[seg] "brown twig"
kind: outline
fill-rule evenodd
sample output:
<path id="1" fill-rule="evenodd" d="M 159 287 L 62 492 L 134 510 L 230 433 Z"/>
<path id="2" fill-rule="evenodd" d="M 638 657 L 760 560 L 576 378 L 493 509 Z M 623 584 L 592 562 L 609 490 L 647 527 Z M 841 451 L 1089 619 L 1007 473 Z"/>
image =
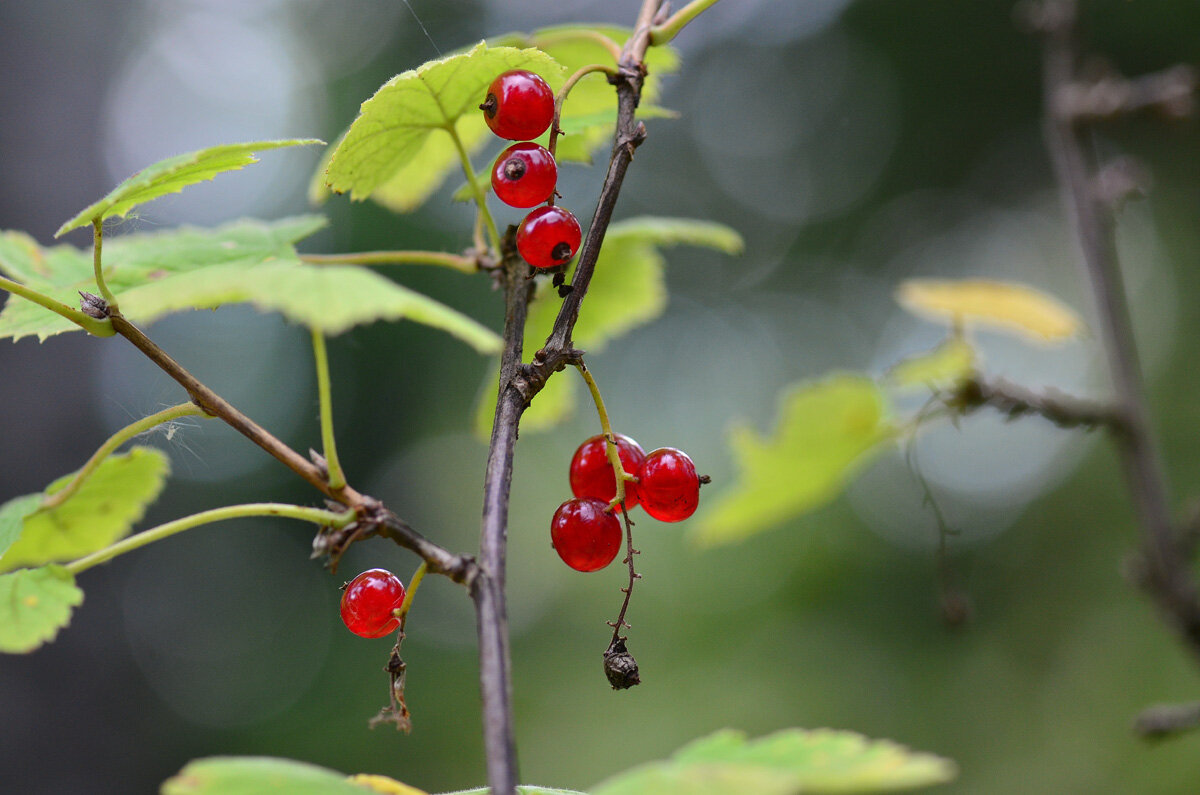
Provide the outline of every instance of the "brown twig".
<path id="1" fill-rule="evenodd" d="M 976 375 L 961 384 L 952 392 L 942 397 L 943 404 L 964 415 L 985 407 L 990 407 L 1013 419 L 1029 416 L 1039 416 L 1061 428 L 1082 428 L 1090 430 L 1099 427 L 1107 427 L 1118 433 L 1123 432 L 1123 415 L 1113 406 L 1068 395 L 1051 388 L 1040 394 L 1002 379 L 987 380 L 980 375 Z"/>

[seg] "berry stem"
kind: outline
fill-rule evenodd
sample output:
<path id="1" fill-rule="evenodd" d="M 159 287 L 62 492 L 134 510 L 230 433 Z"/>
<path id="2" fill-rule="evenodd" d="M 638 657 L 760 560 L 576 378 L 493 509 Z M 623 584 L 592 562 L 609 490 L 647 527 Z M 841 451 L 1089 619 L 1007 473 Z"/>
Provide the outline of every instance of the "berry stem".
<path id="1" fill-rule="evenodd" d="M 400 630 L 403 631 L 405 624 L 407 615 L 410 609 L 416 591 L 418 587 L 428 570 L 428 563 L 423 560 L 412 576 L 402 604 L 396 611 L 396 616 L 400 621 Z"/>
<path id="2" fill-rule="evenodd" d="M 333 426 L 332 403 L 330 378 L 325 338 L 322 332 L 314 328 L 311 333 L 316 369 L 319 403 L 319 410 L 323 452 L 326 463 L 328 484 L 332 490 L 339 491 L 345 487 L 347 482 L 338 457 Z"/>
<path id="3" fill-rule="evenodd" d="M 60 505 L 72 497 L 103 462 L 109 456 L 123 443 L 159 425 L 186 416 L 204 416 L 203 409 L 191 402 L 187 402 L 169 408 L 139 420 L 119 430 L 103 443 L 65 487 L 44 499 L 39 510 L 50 510 Z"/>
<path id="4" fill-rule="evenodd" d="M 93 253 L 93 263 L 95 280 L 102 296 L 108 304 L 110 311 L 114 312 L 118 310 L 117 301 L 105 282 L 102 271 L 102 257 L 103 223 L 101 218 L 94 218 L 93 223 L 94 232 Z"/>
<path id="5" fill-rule="evenodd" d="M 494 251 L 498 253 L 501 248 L 501 238 L 494 220 L 491 215 L 486 203 L 486 196 L 480 184 L 477 176 L 471 164 L 469 156 L 454 124 L 450 123 L 444 127 L 451 137 L 459 155 L 464 174 L 473 194 L 479 212 L 486 227 Z"/>
<path id="6" fill-rule="evenodd" d="M 615 474 L 616 488 L 616 495 L 610 503 L 612 507 L 621 506 L 622 512 L 627 514 L 625 507 L 626 492 L 625 485 L 626 481 L 633 480 L 636 476 L 625 471 L 620 460 L 619 452 L 606 408 L 598 386 L 585 364 L 581 360 L 574 363 L 576 367 L 587 384 L 597 410 L 605 439 L 607 456 Z"/>
<path id="7" fill-rule="evenodd" d="M 55 313 L 77 325 L 92 335 L 99 337 L 113 337 L 116 333 L 109 320 L 94 318 L 75 308 L 60 302 L 23 284 L 0 276 L 0 288 L 37 304 Z"/>
<path id="8" fill-rule="evenodd" d="M 581 68 L 569 77 L 556 96 L 555 100 L 554 113 L 551 125 L 547 148 L 551 155 L 555 155 L 558 135 L 564 134 L 559 123 L 563 104 L 570 91 L 583 77 L 596 72 L 602 72 L 610 76 L 616 75 L 616 69 L 602 64 L 591 64 Z M 552 205 L 554 200 L 553 194 L 547 203 Z"/>
<path id="9" fill-rule="evenodd" d="M 396 250 L 398 251 L 376 251 L 340 254 L 308 254 L 300 255 L 300 261 L 312 264 L 402 265 L 410 264 L 444 266 L 470 275 L 478 271 L 479 265 L 477 258 L 445 252 Z"/>
<path id="10" fill-rule="evenodd" d="M 337 512 L 316 508 L 280 503 L 251 503 L 212 509 L 166 523 L 126 538 L 103 549 L 68 564 L 66 568 L 74 575 L 126 553 L 192 528 L 230 519 L 260 516 L 279 516 L 307 521 L 323 526 L 342 527 L 355 520 L 357 515 L 356 511 Z"/>
<path id="11" fill-rule="evenodd" d="M 617 642 L 620 637 L 619 633 L 622 628 L 632 628 L 625 620 L 626 613 L 630 602 L 635 580 L 641 577 L 635 572 L 634 555 L 639 554 L 633 547 L 632 532 L 632 523 L 628 515 L 628 511 L 624 511 L 623 518 L 625 529 L 627 554 L 624 561 L 627 565 L 629 576 L 628 587 L 621 589 L 625 594 L 623 602 L 616 621 L 609 624 L 613 627 L 613 637 L 610 643 L 610 647 Z"/>
<path id="12" fill-rule="evenodd" d="M 701 13 L 716 4 L 717 0 L 694 0 L 673 14 L 664 22 L 651 28 L 649 41 L 652 46 L 662 45 L 670 42 L 690 22 Z"/>

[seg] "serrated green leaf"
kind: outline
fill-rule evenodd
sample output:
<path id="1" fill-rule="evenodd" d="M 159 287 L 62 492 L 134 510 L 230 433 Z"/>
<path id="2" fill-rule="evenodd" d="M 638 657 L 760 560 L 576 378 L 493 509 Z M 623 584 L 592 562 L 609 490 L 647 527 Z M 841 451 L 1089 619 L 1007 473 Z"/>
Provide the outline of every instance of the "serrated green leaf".
<path id="1" fill-rule="evenodd" d="M 915 752 L 888 740 L 872 740 L 856 733 L 826 729 L 812 730 L 789 729 L 749 742 L 743 733 L 725 729 L 680 749 L 670 759 L 632 769 L 593 788 L 592 795 L 733 795 L 793 795 L 797 793 L 863 793 L 908 789 L 948 782 L 956 776 L 956 768 L 952 761 L 927 753 Z"/>
<path id="2" fill-rule="evenodd" d="M 430 135 L 436 132 L 449 138 L 448 129 L 467 113 L 482 115 L 478 108 L 495 76 L 512 68 L 522 68 L 541 74 L 554 89 L 563 83 L 562 68 L 549 56 L 537 50 L 508 47 L 491 47 L 482 42 L 469 51 L 432 61 L 392 78 L 361 106 L 360 113 L 331 157 L 326 174 L 326 183 L 335 193 L 349 192 L 353 200 L 364 200 L 390 181 L 420 153 Z"/>
<path id="3" fill-rule="evenodd" d="M 8 550 L 17 540 L 23 531 L 25 518 L 38 509 L 44 499 L 41 492 L 14 498 L 0 506 L 0 561 Z"/>
<path id="4" fill-rule="evenodd" d="M 119 300 L 126 290 L 146 282 L 164 283 L 182 272 L 229 263 L 245 268 L 275 260 L 296 261 L 294 244 L 326 225 L 323 216 L 308 215 L 268 222 L 245 219 L 206 229 L 185 226 L 164 232 L 130 234 L 105 242 L 105 279 Z M 64 244 L 43 248 L 22 232 L 0 232 L 0 272 L 70 305 L 78 304 L 78 290 L 95 292 L 91 251 Z M 28 301 L 10 298 L 0 313 L 0 339 L 36 335 L 41 339 L 63 332 L 76 330 L 80 327 Z"/>
<path id="5" fill-rule="evenodd" d="M 897 290 L 896 299 L 906 309 L 920 316 L 950 325 L 981 324 L 1014 333 L 1036 342 L 1053 342 L 1079 334 L 1086 326 L 1076 312 L 1056 298 L 1026 284 L 981 280 L 933 280 L 915 279 L 903 282 Z"/>
<path id="6" fill-rule="evenodd" d="M 280 795 L 364 795 L 367 790 L 352 783 L 343 774 L 311 764 L 285 759 L 265 757 L 210 757 L 191 761 L 177 774 L 163 783 L 160 791 L 161 795 L 265 795 L 276 793 Z"/>
<path id="7" fill-rule="evenodd" d="M 612 223 L 608 229 L 573 336 L 576 346 L 589 352 L 600 352 L 609 341 L 660 316 L 667 304 L 663 256 L 658 252 L 660 247 L 684 244 L 711 248 L 733 254 L 742 251 L 742 239 L 734 229 L 713 222 L 645 216 Z M 571 379 L 551 378 L 522 416 L 522 429 L 529 432 L 553 427 L 573 412 L 575 391 Z M 523 349 L 531 353 L 541 348 L 551 331 L 561 303 L 557 293 L 548 283 L 544 283 L 530 306 Z M 490 432 L 495 403 L 495 389 L 483 394 L 476 416 L 476 431 L 486 437 Z"/>
<path id="8" fill-rule="evenodd" d="M 10 571 L 18 567 L 73 560 L 103 548 L 124 537 L 162 490 L 169 471 L 169 461 L 166 455 L 155 448 L 133 447 L 127 453 L 111 456 L 103 462 L 72 497 L 53 509 L 34 513 L 25 518 L 23 531 L 18 541 L 11 546 L 0 561 L 0 571 Z M 58 479 L 46 489 L 45 494 L 52 495 L 66 486 L 74 478 L 73 474 Z"/>
<path id="9" fill-rule="evenodd" d="M 218 173 L 240 169 L 257 161 L 253 153 L 285 147 L 325 143 L 317 139 L 287 139 L 220 145 L 167 158 L 144 168 L 122 182 L 105 196 L 62 225 L 55 234 L 56 238 L 75 228 L 114 216 L 124 217 L 134 207 L 165 195 L 182 191 L 185 187 L 203 181 L 212 180 Z"/>
<path id="10" fill-rule="evenodd" d="M 450 174 L 461 169 L 458 151 L 449 135 L 438 134 L 429 136 L 418 152 L 389 179 L 377 188 L 371 195 L 372 200 L 398 213 L 410 212 L 423 204 L 445 181 Z M 492 137 L 481 113 L 461 116 L 455 125 L 468 156 L 476 154 Z M 484 170 L 484 174 L 490 187 L 490 170 Z"/>
<path id="11" fill-rule="evenodd" d="M 822 505 L 837 495 L 852 472 L 866 461 L 869 454 L 896 436 L 897 428 L 888 417 L 888 397 L 873 380 L 861 375 L 838 374 L 819 381 L 798 383 L 783 395 L 776 429 L 767 437 L 744 425 L 735 426 L 730 433 L 730 444 L 738 473 L 735 483 L 708 503 L 691 530 L 691 540 L 706 546 L 738 541 Z"/>
<path id="12" fill-rule="evenodd" d="M 976 356 L 974 348 L 960 336 L 952 336 L 930 351 L 905 359 L 893 367 L 887 374 L 887 382 L 896 387 L 920 386 L 933 389 L 948 388 L 969 378 L 975 370 Z"/>
<path id="13" fill-rule="evenodd" d="M 54 639 L 58 631 L 69 623 L 72 609 L 83 602 L 83 593 L 75 584 L 74 577 L 62 566 L 48 566 L 34 569 L 23 569 L 0 576 L 0 653 L 27 653 Z"/>

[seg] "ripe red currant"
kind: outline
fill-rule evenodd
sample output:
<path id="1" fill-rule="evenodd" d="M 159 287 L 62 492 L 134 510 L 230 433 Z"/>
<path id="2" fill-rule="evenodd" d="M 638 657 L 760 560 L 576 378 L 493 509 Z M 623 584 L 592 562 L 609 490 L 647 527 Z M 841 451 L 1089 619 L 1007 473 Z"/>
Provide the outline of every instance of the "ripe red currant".
<path id="1" fill-rule="evenodd" d="M 596 571 L 610 564 L 616 557 L 621 545 L 622 537 L 620 522 L 604 501 L 588 498 L 574 498 L 563 503 L 554 514 L 551 525 L 552 544 L 563 561 L 572 568 L 584 572 Z"/>
<path id="2" fill-rule="evenodd" d="M 699 479 L 693 462 L 685 453 L 673 448 L 661 448 L 648 453 L 639 472 L 639 497 L 642 506 L 650 516 L 661 521 L 670 522 L 682 521 L 692 515 L 697 508 L 699 493 Z"/>
<path id="3" fill-rule="evenodd" d="M 612 501 L 616 495 L 616 483 L 615 474 L 607 456 L 607 445 L 603 435 L 597 435 L 588 439 L 579 446 L 570 463 L 569 478 L 572 492 L 577 497 L 588 497 L 598 499 L 607 503 Z M 619 457 L 623 468 L 628 474 L 636 476 L 645 458 L 645 452 L 636 441 L 622 434 L 614 434 Z M 637 506 L 639 500 L 637 482 L 627 480 L 625 486 L 626 505 L 630 508 Z"/>
<path id="4" fill-rule="evenodd" d="M 395 631 L 399 625 L 399 621 L 392 612 L 400 607 L 405 597 L 405 588 L 400 579 L 387 570 L 376 568 L 361 573 L 344 587 L 340 608 L 341 617 L 349 630 L 357 635 L 368 638 L 378 638 Z"/>
<path id="5" fill-rule="evenodd" d="M 504 150 L 496 160 L 491 175 L 491 183 L 498 199 L 511 206 L 521 208 L 529 208 L 545 202 L 554 192 L 557 178 L 557 170 L 554 158 L 546 148 L 531 142 L 521 142 L 513 145 Z"/>
<path id="6" fill-rule="evenodd" d="M 517 69 L 501 73 L 489 86 L 485 101 L 479 106 L 484 112 L 486 122 L 491 130 L 500 137 L 512 140 L 530 140 L 539 136 L 549 127 L 554 115 L 554 94 L 545 80 L 533 72 Z"/>
<path id="7" fill-rule="evenodd" d="M 518 251 L 527 262 L 536 268 L 550 268 L 568 263 L 579 247 L 582 237 L 581 227 L 573 214 L 557 206 L 545 206 L 533 210 L 525 217 L 517 231 L 516 242 Z"/>

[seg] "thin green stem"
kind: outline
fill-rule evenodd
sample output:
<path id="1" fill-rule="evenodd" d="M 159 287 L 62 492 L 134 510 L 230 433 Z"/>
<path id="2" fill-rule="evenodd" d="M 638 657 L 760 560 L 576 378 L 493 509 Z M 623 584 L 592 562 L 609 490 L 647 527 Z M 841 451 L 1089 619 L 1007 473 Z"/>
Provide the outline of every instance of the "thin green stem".
<path id="1" fill-rule="evenodd" d="M 569 77 L 557 94 L 555 100 L 553 119 L 551 125 L 547 149 L 554 157 L 558 135 L 564 134 L 560 124 L 562 106 L 568 94 L 582 78 L 592 73 L 601 72 L 611 76 L 616 74 L 615 68 L 601 64 L 591 64 L 581 68 Z M 548 204 L 553 204 L 553 194 Z"/>
<path id="2" fill-rule="evenodd" d="M 619 505 L 623 509 L 626 496 L 625 482 L 636 479 L 635 475 L 625 472 L 621 463 L 615 437 L 605 405 L 597 384 L 584 363 L 581 361 L 574 364 L 586 382 L 596 407 L 604 436 L 606 440 L 606 453 L 616 476 L 616 494 L 610 505 L 615 508 Z"/>
<path id="3" fill-rule="evenodd" d="M 119 430 L 105 441 L 77 473 L 67 486 L 44 499 L 39 510 L 50 510 L 60 505 L 74 495 L 102 463 L 110 455 L 123 443 L 159 425 L 186 416 L 205 416 L 205 412 L 196 403 L 186 402 L 169 408 L 135 422 Z"/>
<path id="4" fill-rule="evenodd" d="M 421 582 L 428 570 L 428 566 L 427 562 L 423 561 L 416 570 L 412 576 L 402 604 L 395 612 L 395 616 L 403 622 L 409 612 L 415 594 Z"/>
<path id="5" fill-rule="evenodd" d="M 311 522 L 323 526 L 341 527 L 353 522 L 357 515 L 354 510 L 340 512 L 282 503 L 252 503 L 213 509 L 166 523 L 129 537 L 67 565 L 66 569 L 75 575 L 118 556 L 195 527 L 231 519 L 262 516 L 278 516 Z"/>
<path id="6" fill-rule="evenodd" d="M 327 354 L 324 333 L 312 328 L 311 333 L 315 360 L 319 400 L 319 410 L 323 449 L 323 453 L 326 463 L 329 485 L 333 491 L 338 491 L 345 487 L 347 482 L 337 454 L 333 424 L 331 388 Z"/>
<path id="7" fill-rule="evenodd" d="M 675 13 L 664 22 L 650 30 L 650 45 L 662 45 L 668 43 L 689 23 L 698 15 L 715 4 L 719 0 L 693 0 Z"/>
<path id="8" fill-rule="evenodd" d="M 471 164 L 469 156 L 454 125 L 450 124 L 444 128 L 450 135 L 458 152 L 465 177 L 473 193 L 480 214 L 483 218 L 494 250 L 498 256 L 501 249 L 501 238 L 494 220 L 491 215 L 486 203 L 486 196 L 479 184 L 477 176 Z"/>
<path id="9" fill-rule="evenodd" d="M 48 296 L 22 284 L 0 276 L 0 288 L 33 302 L 63 317 L 79 326 L 89 333 L 99 337 L 115 336 L 116 332 L 109 320 L 94 318 L 75 308 L 60 302 Z"/>
<path id="10" fill-rule="evenodd" d="M 308 254 L 300 255 L 301 261 L 314 264 L 401 265 L 407 264 L 444 266 L 465 273 L 475 273 L 478 269 L 476 259 L 446 252 L 422 251 L 372 251 L 341 254 Z"/>
<path id="11" fill-rule="evenodd" d="M 118 306 L 115 296 L 109 289 L 103 278 L 102 263 L 103 222 L 101 218 L 93 219 L 94 236 L 93 255 L 94 275 L 101 294 L 108 304 L 111 311 L 118 311 Z"/>

